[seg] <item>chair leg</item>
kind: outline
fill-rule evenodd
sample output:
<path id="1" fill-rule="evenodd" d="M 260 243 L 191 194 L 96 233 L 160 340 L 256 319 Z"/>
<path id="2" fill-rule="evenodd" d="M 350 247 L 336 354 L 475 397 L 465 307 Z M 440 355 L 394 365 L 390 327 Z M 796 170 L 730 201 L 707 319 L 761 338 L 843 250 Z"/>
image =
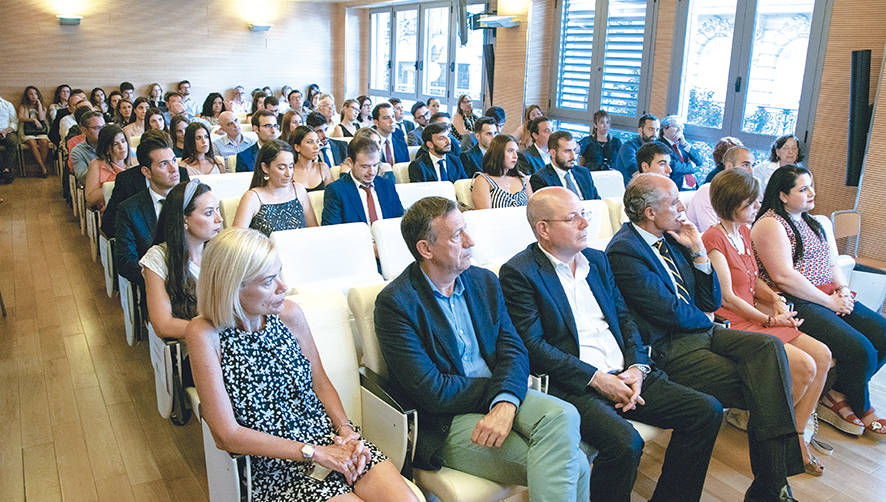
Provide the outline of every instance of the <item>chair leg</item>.
<path id="1" fill-rule="evenodd" d="M 2 316 L 5 317 L 7 316 L 7 312 L 5 306 L 2 295 L 2 291 L 0 291 L 0 311 L 2 311 Z"/>

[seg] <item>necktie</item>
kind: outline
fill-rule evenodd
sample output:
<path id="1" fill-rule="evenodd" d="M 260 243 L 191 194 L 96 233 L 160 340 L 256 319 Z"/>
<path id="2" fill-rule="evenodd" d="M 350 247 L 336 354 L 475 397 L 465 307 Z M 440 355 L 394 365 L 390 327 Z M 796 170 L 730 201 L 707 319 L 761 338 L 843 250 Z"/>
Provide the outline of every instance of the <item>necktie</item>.
<path id="1" fill-rule="evenodd" d="M 393 166 L 394 163 L 394 157 L 390 140 L 389 138 L 385 140 L 385 161 Z"/>
<path id="2" fill-rule="evenodd" d="M 328 166 L 332 167 L 333 165 L 330 158 L 328 153 L 329 149 L 328 144 L 327 146 L 321 149 L 323 160 L 327 165 Z"/>
<path id="3" fill-rule="evenodd" d="M 374 200 L 371 189 L 373 185 L 362 185 L 361 183 L 360 187 L 366 194 L 367 207 L 368 211 L 369 223 L 370 225 L 378 219 Z"/>
<path id="4" fill-rule="evenodd" d="M 672 147 L 676 154 L 678 159 L 682 162 L 684 161 L 684 158 L 681 151 L 676 143 L 672 143 Z"/>
<path id="5" fill-rule="evenodd" d="M 571 170 L 567 170 L 565 174 L 566 187 L 573 192 L 578 196 L 579 200 L 583 200 L 582 194 L 579 191 L 575 183 L 574 182 Z"/>
<path id="6" fill-rule="evenodd" d="M 664 239 L 660 239 L 653 244 L 658 249 L 659 253 L 665 261 L 673 277 L 676 284 L 676 293 L 679 298 L 687 304 L 690 304 L 689 299 L 689 294 L 684 281 L 675 263 L 668 247 L 665 243 Z"/>
<path id="7" fill-rule="evenodd" d="M 697 184 L 695 177 L 691 174 L 684 174 L 684 182 L 688 188 L 695 188 Z M 685 159 L 679 147 L 675 142 L 671 146 L 680 162 L 685 162 Z"/>
<path id="8" fill-rule="evenodd" d="M 439 180 L 442 181 L 449 181 L 445 163 L 443 159 L 442 159 L 438 161 L 439 171 L 440 175 L 439 176 Z"/>

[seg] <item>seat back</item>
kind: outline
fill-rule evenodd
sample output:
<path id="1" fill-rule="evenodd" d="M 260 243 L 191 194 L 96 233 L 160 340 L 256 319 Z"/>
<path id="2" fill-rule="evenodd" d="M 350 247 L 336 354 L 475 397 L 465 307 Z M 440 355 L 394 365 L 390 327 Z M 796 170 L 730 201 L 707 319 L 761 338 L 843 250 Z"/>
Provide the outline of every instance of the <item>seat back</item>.
<path id="1" fill-rule="evenodd" d="M 374 222 L 371 229 L 376 246 L 382 274 L 385 280 L 391 280 L 402 272 L 414 259 L 407 246 L 402 236 L 400 226 L 402 218 L 391 218 L 387 219 L 380 219 Z"/>
<path id="2" fill-rule="evenodd" d="M 612 227 L 613 235 L 621 228 L 622 224 L 629 221 L 624 210 L 623 201 L 621 197 L 611 197 L 603 199 L 609 210 L 609 216 Z"/>
<path id="3" fill-rule="evenodd" d="M 454 186 L 458 203 L 470 209 L 474 209 L 471 195 L 471 191 L 473 180 L 471 179 L 461 179 L 454 182 Z"/>
<path id="4" fill-rule="evenodd" d="M 129 142 L 130 146 L 132 149 L 136 149 L 140 143 L 141 134 L 136 136 L 133 136 L 129 138 Z"/>
<path id="5" fill-rule="evenodd" d="M 622 175 L 619 171 L 610 169 L 603 171 L 592 171 L 591 174 L 596 190 L 601 198 L 614 197 L 621 199 L 624 193 L 625 189 L 624 179 Z"/>
<path id="6" fill-rule="evenodd" d="M 227 173 L 236 173 L 236 162 L 237 158 L 235 154 L 230 156 L 224 157 L 224 161 L 225 169 Z"/>
<path id="7" fill-rule="evenodd" d="M 396 183 L 400 184 L 403 183 L 409 183 L 409 179 L 408 170 L 409 162 L 402 162 L 400 163 L 395 163 L 392 167 Z"/>
<path id="8" fill-rule="evenodd" d="M 338 180 L 340 176 L 341 169 L 341 165 L 330 166 L 331 177 L 333 181 Z"/>
<path id="9" fill-rule="evenodd" d="M 325 191 L 314 191 L 308 192 L 308 195 L 311 206 L 316 218 L 317 224 L 322 224 L 321 220 L 323 209 Z"/>
<path id="10" fill-rule="evenodd" d="M 582 207 L 590 213 L 587 218 L 588 226 L 586 230 L 589 247 L 602 250 L 607 245 L 613 234 L 611 223 L 609 216 L 609 209 L 605 201 L 599 200 L 589 200 L 581 202 Z"/>
<path id="11" fill-rule="evenodd" d="M 253 176 L 253 172 L 243 172 L 241 173 L 232 173 L 216 174 L 200 175 L 192 177 L 210 186 L 216 197 L 221 200 L 233 197 L 240 197 L 248 190 Z"/>
<path id="12" fill-rule="evenodd" d="M 464 213 L 467 231 L 474 243 L 472 262 L 476 265 L 495 269 L 536 240 L 526 217 L 526 207 L 512 207 L 469 211 Z"/>
<path id="13" fill-rule="evenodd" d="M 416 145 L 418 146 L 409 146 L 407 147 L 408 149 L 410 161 L 414 160 L 420 148 L 420 146 Z"/>
<path id="14" fill-rule="evenodd" d="M 847 238 L 846 247 L 847 253 L 850 253 L 850 246 L 852 256 L 857 258 L 858 244 L 861 229 L 860 212 L 854 210 L 842 210 L 832 212 L 830 218 L 834 231 L 834 235 L 835 239 Z"/>
<path id="15" fill-rule="evenodd" d="M 113 191 L 115 185 L 115 181 L 110 181 L 102 184 L 102 188 L 103 198 L 106 206 L 109 201 Z"/>
<path id="16" fill-rule="evenodd" d="M 436 182 L 404 183 L 395 185 L 395 187 L 404 210 L 408 209 L 412 204 L 421 199 L 430 196 L 440 196 L 455 201 L 456 199 L 455 189 L 452 182 L 446 181 L 434 181 Z"/>
<path id="17" fill-rule="evenodd" d="M 388 370 L 375 335 L 374 326 L 374 310 L 376 297 L 387 284 L 384 282 L 351 288 L 348 297 L 348 304 L 354 317 L 356 328 L 355 334 L 362 349 L 361 365 L 366 367 L 383 377 L 387 378 Z"/>
<path id="18" fill-rule="evenodd" d="M 291 292 L 300 293 L 309 290 L 339 290 L 345 293 L 353 285 L 381 282 L 382 278 L 377 269 L 372 239 L 368 225 L 364 223 L 348 223 L 338 225 L 315 227 L 274 232 L 271 235 L 282 260 L 282 274 Z"/>
<path id="19" fill-rule="evenodd" d="M 241 197 L 231 197 L 220 200 L 219 208 L 223 222 L 223 228 L 228 228 L 232 226 Z"/>
<path id="20" fill-rule="evenodd" d="M 845 280 L 850 281 L 856 261 L 852 256 L 839 254 L 837 247 L 836 240 L 834 236 L 834 230 L 829 218 L 823 215 L 812 215 L 821 225 L 824 230 L 828 243 L 830 251 L 842 273 Z"/>

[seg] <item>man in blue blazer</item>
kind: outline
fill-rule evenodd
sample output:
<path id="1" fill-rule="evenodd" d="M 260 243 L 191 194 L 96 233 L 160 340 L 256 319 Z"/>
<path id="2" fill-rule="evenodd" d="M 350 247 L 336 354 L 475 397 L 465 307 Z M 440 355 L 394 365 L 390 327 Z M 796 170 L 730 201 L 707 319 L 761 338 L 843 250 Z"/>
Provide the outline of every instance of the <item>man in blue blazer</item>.
<path id="1" fill-rule="evenodd" d="M 692 145 L 686 141 L 683 132 L 683 123 L 677 115 L 668 115 L 661 120 L 660 140 L 670 151 L 670 165 L 672 172 L 670 176 L 680 190 L 695 190 L 699 187 L 695 175 L 698 169 L 703 163 L 703 159 Z"/>
<path id="2" fill-rule="evenodd" d="M 474 174 L 478 172 L 482 172 L 482 158 L 485 154 L 494 138 L 497 134 L 497 129 L 495 119 L 483 116 L 475 121 L 473 135 L 476 139 L 475 144 L 470 148 L 462 152 L 460 159 L 464 168 L 467 178 L 473 178 Z"/>
<path id="3" fill-rule="evenodd" d="M 427 150 L 416 157 L 408 166 L 409 182 L 446 181 L 454 182 L 459 179 L 468 178 L 459 159 L 454 155 L 450 153 L 451 141 L 449 134 L 449 127 L 442 123 L 432 123 L 423 129 L 422 138 Z"/>
<path id="4" fill-rule="evenodd" d="M 365 137 L 352 140 L 349 144 L 349 154 L 353 164 L 349 175 L 341 177 L 326 187 L 324 194 L 324 203 L 322 215 L 322 225 L 329 225 L 356 222 L 365 222 L 370 225 L 378 219 L 399 217 L 403 215 L 403 208 L 393 183 L 382 177 L 376 177 L 379 161 L 379 150 L 374 140 Z"/>
<path id="5" fill-rule="evenodd" d="M 782 342 L 771 335 L 733 330 L 714 325 L 706 313 L 715 311 L 722 304 L 719 284 L 696 227 L 684 217 L 676 185 L 667 177 L 657 174 L 639 174 L 628 184 L 624 197 L 625 211 L 629 219 L 610 241 L 606 251 L 618 285 L 629 307 L 634 313 L 645 343 L 651 345 L 653 361 L 675 381 L 716 397 L 724 406 L 749 410 L 748 439 L 754 481 L 746 492 L 745 501 L 769 501 L 792 500 L 786 477 L 804 471 L 793 411 L 787 360 Z"/>
<path id="6" fill-rule="evenodd" d="M 276 138 L 279 129 L 276 114 L 268 110 L 259 110 L 251 116 L 251 123 L 253 131 L 257 134 L 258 140 L 255 144 L 237 154 L 236 163 L 236 172 L 250 172 L 254 171 L 256 158 L 260 148 L 264 143 Z"/>
<path id="7" fill-rule="evenodd" d="M 656 141 L 660 131 L 660 121 L 655 115 L 649 114 L 644 114 L 639 118 L 638 125 L 638 135 L 637 137 L 623 143 L 615 160 L 614 169 L 620 171 L 624 180 L 624 184 L 627 185 L 633 175 L 638 169 L 636 154 L 640 147 L 649 142 Z"/>
<path id="8" fill-rule="evenodd" d="M 564 187 L 549 187 L 534 193 L 527 206 L 527 214 L 538 242 L 530 245 L 502 266 L 500 273 L 501 284 L 512 322 L 528 348 L 531 371 L 548 375 L 550 393 L 576 406 L 582 418 L 582 439 L 600 451 L 594 462 L 591 478 L 591 499 L 595 501 L 629 502 L 644 444 L 642 438 L 627 419 L 674 430 L 652 501 L 697 501 L 701 496 L 710 457 L 722 419 L 722 406 L 715 398 L 670 381 L 664 372 L 654 368 L 642 342 L 636 325 L 618 289 L 604 253 L 587 247 L 587 222 L 583 216 L 581 203 L 574 193 Z"/>
<path id="9" fill-rule="evenodd" d="M 571 134 L 567 131 L 557 131 L 550 135 L 548 142 L 548 150 L 550 154 L 551 163 L 530 176 L 530 184 L 533 191 L 549 186 L 562 186 L 567 188 L 575 194 L 581 200 L 588 200 L 601 199 L 596 189 L 589 169 L 583 166 L 578 165 L 576 161 L 576 144 Z"/>
<path id="10" fill-rule="evenodd" d="M 532 501 L 588 501 L 589 480 L 588 458 L 579 450 L 579 417 L 573 406 L 555 397 L 526 389 L 529 372 L 526 349 L 510 321 L 498 281 L 492 271 L 470 266 L 472 241 L 465 230 L 465 222 L 454 201 L 440 197 L 427 197 L 413 204 L 402 219 L 401 228 L 406 245 L 416 259 L 377 296 L 375 311 L 375 331 L 388 369 L 405 396 L 415 402 L 420 418 L 414 465 L 428 470 L 445 466 L 505 484 L 526 484 Z"/>
<path id="11" fill-rule="evenodd" d="M 375 106 L 372 111 L 372 115 L 374 126 L 382 138 L 382 161 L 392 165 L 401 162 L 409 162 L 409 151 L 403 131 L 395 127 L 394 111 L 392 105 L 387 102 L 382 102 Z"/>
<path id="12" fill-rule="evenodd" d="M 542 116 L 532 120 L 526 125 L 532 139 L 532 144 L 518 154 L 517 169 L 525 175 L 530 176 L 543 168 L 551 162 L 548 146 L 550 136 L 553 132 L 553 124 L 549 118 Z"/>
<path id="13" fill-rule="evenodd" d="M 310 112 L 305 120 L 305 124 L 312 129 L 318 136 L 320 147 L 319 158 L 330 167 L 341 164 L 348 156 L 348 142 L 337 140 L 328 136 L 328 122 L 326 116 L 319 112 Z"/>

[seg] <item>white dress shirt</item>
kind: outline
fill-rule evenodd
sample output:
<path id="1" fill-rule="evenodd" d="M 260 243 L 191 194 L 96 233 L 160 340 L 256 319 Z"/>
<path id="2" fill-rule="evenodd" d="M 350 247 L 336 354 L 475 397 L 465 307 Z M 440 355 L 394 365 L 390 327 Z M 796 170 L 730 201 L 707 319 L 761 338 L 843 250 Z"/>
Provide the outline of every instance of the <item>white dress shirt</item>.
<path id="1" fill-rule="evenodd" d="M 586 279 L 591 270 L 586 257 L 580 253 L 576 255 L 576 268 L 574 276 L 569 266 L 539 246 L 541 250 L 553 265 L 572 312 L 578 334 L 579 350 L 579 358 L 584 362 L 592 365 L 602 372 L 621 372 L 624 368 L 624 355 L 609 327 L 598 303 Z"/>
<path id="2" fill-rule="evenodd" d="M 154 207 L 155 213 L 158 219 L 162 206 L 161 201 L 165 201 L 166 197 L 167 196 L 159 194 L 149 187 L 149 193 L 151 197 Z"/>
<path id="3" fill-rule="evenodd" d="M 355 179 L 353 180 L 357 186 L 358 193 L 360 197 L 362 206 L 364 211 L 365 221 L 368 225 L 370 216 L 368 208 L 366 191 L 362 188 L 363 184 Z M 376 214 L 379 220 L 384 218 L 380 205 L 379 198 L 373 184 L 370 184 L 370 192 L 372 193 Z"/>
<path id="4" fill-rule="evenodd" d="M 437 181 L 441 181 L 441 175 L 440 160 L 444 161 L 444 167 L 445 165 L 445 159 L 436 156 L 429 151 L 428 153 L 436 173 L 436 177 Z M 448 178 L 448 172 L 447 174 L 447 180 Z"/>
<path id="5" fill-rule="evenodd" d="M 568 184 L 566 178 L 567 171 L 560 168 L 553 164 L 551 164 L 552 167 L 560 180 L 562 187 L 568 188 Z M 579 197 L 583 200 L 587 199 L 586 198 L 581 189 L 574 176 L 574 172 L 571 173 L 572 182 L 578 191 Z"/>
<path id="6" fill-rule="evenodd" d="M 542 159 L 543 160 L 545 165 L 550 164 L 551 164 L 551 160 L 550 155 L 549 153 L 541 150 L 538 146 L 539 145 L 532 144 L 533 148 L 535 148 L 539 155 Z"/>
<path id="7" fill-rule="evenodd" d="M 15 106 L 10 102 L 5 100 L 0 96 L 0 130 L 4 130 L 8 128 L 11 128 L 16 131 L 18 130 L 18 120 Z"/>

